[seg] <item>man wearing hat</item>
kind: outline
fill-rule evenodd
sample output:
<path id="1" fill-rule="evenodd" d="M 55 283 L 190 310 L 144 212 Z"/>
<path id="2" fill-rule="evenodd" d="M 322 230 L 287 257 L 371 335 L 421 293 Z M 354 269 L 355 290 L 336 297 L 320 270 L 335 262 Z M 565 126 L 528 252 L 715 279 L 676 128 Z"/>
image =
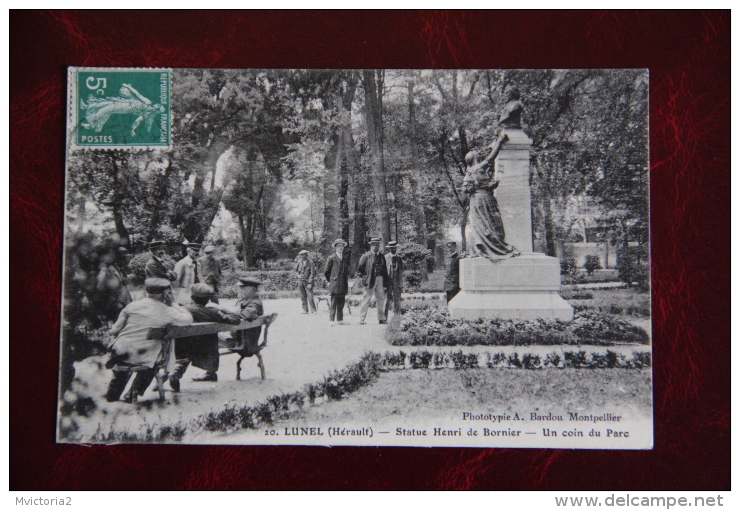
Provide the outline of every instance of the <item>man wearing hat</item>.
<path id="1" fill-rule="evenodd" d="M 360 313 L 360 324 L 365 324 L 365 320 L 372 296 L 375 295 L 379 324 L 387 324 L 384 303 L 385 299 L 388 274 L 385 257 L 379 250 L 380 238 L 372 238 L 370 242 L 370 250 L 364 254 L 360 259 L 357 272 L 362 280 L 363 296 Z"/>
<path id="2" fill-rule="evenodd" d="M 177 303 L 185 305 L 190 303 L 190 290 L 193 285 L 200 282 L 199 278 L 201 273 L 200 263 L 196 258 L 201 245 L 194 243 L 190 243 L 186 245 L 187 255 L 175 264 L 174 270 L 176 277 L 173 283 L 174 290 Z"/>
<path id="3" fill-rule="evenodd" d="M 264 314 L 263 304 L 258 296 L 258 290 L 262 282 L 255 278 L 247 276 L 243 276 L 238 278 L 237 295 L 237 303 L 240 318 L 247 321 L 252 321 Z M 261 332 L 261 328 L 251 328 L 251 329 L 236 331 L 238 343 L 248 346 L 246 350 L 250 352 L 256 352 Z M 222 334 L 218 337 L 223 340 L 231 336 Z"/>
<path id="4" fill-rule="evenodd" d="M 349 254 L 343 253 L 347 243 L 342 239 L 336 239 L 332 245 L 336 252 L 329 256 L 326 262 L 324 274 L 327 281 L 327 285 L 330 295 L 330 325 L 334 326 L 336 317 L 337 324 L 344 324 L 343 319 L 343 311 L 345 304 L 345 297 L 349 289 L 348 281 L 349 267 Z"/>
<path id="5" fill-rule="evenodd" d="M 304 315 L 309 313 L 309 307 L 311 313 L 316 314 L 316 306 L 314 301 L 313 290 L 315 279 L 315 269 L 313 263 L 308 258 L 308 250 L 301 250 L 298 255 L 295 269 L 298 277 L 298 283 Z"/>
<path id="6" fill-rule="evenodd" d="M 190 364 L 207 372 L 203 377 L 193 379 L 193 381 L 216 382 L 219 363 L 219 342 L 217 332 L 193 337 L 179 338 L 175 340 L 175 355 L 176 363 L 175 370 L 169 375 L 169 383 L 172 389 L 176 392 L 180 390 L 180 380 Z M 240 323 L 239 317 L 211 307 L 206 306 L 214 292 L 210 286 L 204 283 L 195 283 L 190 290 L 192 304 L 184 307 L 191 315 L 195 323 L 204 322 L 215 322 L 236 325 Z"/>
<path id="7" fill-rule="evenodd" d="M 219 261 L 214 258 L 213 254 L 216 250 L 216 247 L 211 245 L 205 248 L 204 251 L 205 255 L 197 260 L 200 264 L 202 282 L 211 286 L 214 291 L 214 295 L 210 297 L 211 302 L 218 304 L 219 303 L 218 296 L 221 274 L 221 269 Z"/>
<path id="8" fill-rule="evenodd" d="M 146 296 L 127 305 L 122 311 L 108 334 L 113 340 L 110 345 L 111 357 L 105 367 L 113 369 L 113 377 L 107 390 L 107 401 L 112 402 L 119 399 L 134 370 L 137 374 L 130 391 L 125 400 L 132 403 L 138 394 L 142 396 L 154 377 L 158 363 L 164 363 L 169 352 L 162 340 L 147 339 L 150 328 L 163 328 L 169 325 L 187 325 L 193 323 L 193 318 L 187 310 L 173 304 L 173 299 L 170 280 L 161 278 L 147 278 L 145 282 Z"/>
<path id="9" fill-rule="evenodd" d="M 149 243 L 150 257 L 145 266 L 145 270 L 146 278 L 163 278 L 173 282 L 177 276 L 173 271 L 169 271 L 164 264 L 163 259 L 166 255 L 165 244 L 162 240 L 156 240 Z"/>
<path id="10" fill-rule="evenodd" d="M 459 255 L 457 252 L 457 243 L 453 241 L 450 241 L 446 243 L 449 250 L 450 257 L 445 277 L 443 290 L 446 292 L 447 302 L 449 303 L 452 298 L 460 291 L 459 282 Z"/>
<path id="11" fill-rule="evenodd" d="M 393 303 L 393 310 L 395 315 L 401 313 L 401 301 L 403 270 L 402 258 L 397 253 L 397 241 L 389 241 L 386 246 L 388 252 L 385 256 L 389 283 L 387 291 L 387 297 L 385 305 L 385 314 L 387 318 L 391 300 Z"/>

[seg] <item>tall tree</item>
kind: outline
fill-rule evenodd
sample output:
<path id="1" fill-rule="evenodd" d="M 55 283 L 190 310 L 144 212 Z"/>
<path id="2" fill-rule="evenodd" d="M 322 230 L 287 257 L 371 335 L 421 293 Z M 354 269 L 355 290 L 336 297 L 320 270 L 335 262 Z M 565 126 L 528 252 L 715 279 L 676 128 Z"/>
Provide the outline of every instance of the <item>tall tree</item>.
<path id="1" fill-rule="evenodd" d="M 382 246 L 391 238 L 390 222 L 384 163 L 383 142 L 383 96 L 384 70 L 362 70 L 365 99 L 365 116 L 371 163 L 370 175 L 374 193 L 377 219 L 380 230 Z"/>

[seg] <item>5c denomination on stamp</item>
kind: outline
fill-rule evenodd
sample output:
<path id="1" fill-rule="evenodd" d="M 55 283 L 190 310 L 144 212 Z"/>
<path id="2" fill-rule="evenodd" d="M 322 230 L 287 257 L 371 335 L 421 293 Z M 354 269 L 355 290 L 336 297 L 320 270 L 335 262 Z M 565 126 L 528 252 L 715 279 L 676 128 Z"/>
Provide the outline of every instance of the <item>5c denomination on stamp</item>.
<path id="1" fill-rule="evenodd" d="M 69 141 L 73 149 L 88 148 L 110 149 L 171 148 L 171 69 L 73 68 L 69 69 L 70 110 L 69 115 Z"/>

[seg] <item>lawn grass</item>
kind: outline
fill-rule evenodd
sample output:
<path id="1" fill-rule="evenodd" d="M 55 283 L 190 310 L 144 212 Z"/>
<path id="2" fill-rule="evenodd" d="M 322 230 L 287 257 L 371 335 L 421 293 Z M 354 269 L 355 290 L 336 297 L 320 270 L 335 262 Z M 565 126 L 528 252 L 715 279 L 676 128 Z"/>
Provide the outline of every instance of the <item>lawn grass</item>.
<path id="1" fill-rule="evenodd" d="M 396 417 L 407 423 L 420 423 L 435 418 L 456 416 L 463 411 L 478 410 L 515 412 L 526 413 L 539 411 L 563 414 L 568 412 L 591 413 L 606 412 L 639 418 L 649 418 L 651 411 L 651 373 L 649 369 L 640 370 L 604 369 L 596 371 L 576 369 L 517 370 L 501 369 L 442 370 L 407 370 L 382 373 L 375 382 L 340 400 L 328 402 L 320 406 L 303 409 L 293 414 L 291 425 L 299 425 L 304 422 L 317 426 L 352 422 L 357 415 L 358 409 L 362 409 L 362 421 L 372 422 Z"/>
<path id="2" fill-rule="evenodd" d="M 564 291 L 564 297 L 574 308 L 576 312 L 585 310 L 617 315 L 644 317 L 650 317 L 650 293 L 637 290 L 636 288 L 617 287 L 602 289 L 588 289 L 568 291 Z M 578 298 L 578 294 L 592 294 L 592 299 L 569 299 L 569 294 Z"/>

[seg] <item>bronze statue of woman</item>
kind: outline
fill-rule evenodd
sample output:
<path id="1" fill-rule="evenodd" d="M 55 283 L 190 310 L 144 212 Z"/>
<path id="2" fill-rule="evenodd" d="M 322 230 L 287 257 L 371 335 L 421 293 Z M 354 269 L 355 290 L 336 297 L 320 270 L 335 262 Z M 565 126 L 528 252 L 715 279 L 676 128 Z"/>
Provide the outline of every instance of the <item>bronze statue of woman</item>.
<path id="1" fill-rule="evenodd" d="M 491 173 L 489 168 L 508 138 L 503 132 L 490 146 L 492 152 L 482 161 L 478 161 L 478 152 L 472 151 L 465 156 L 465 161 L 467 169 L 463 184 L 463 191 L 470 195 L 469 207 L 468 228 L 466 235 L 468 250 L 473 257 L 482 256 L 494 261 L 519 255 L 519 251 L 513 246 L 506 243 L 502 218 L 493 191 L 498 187 L 499 183 Z"/>

